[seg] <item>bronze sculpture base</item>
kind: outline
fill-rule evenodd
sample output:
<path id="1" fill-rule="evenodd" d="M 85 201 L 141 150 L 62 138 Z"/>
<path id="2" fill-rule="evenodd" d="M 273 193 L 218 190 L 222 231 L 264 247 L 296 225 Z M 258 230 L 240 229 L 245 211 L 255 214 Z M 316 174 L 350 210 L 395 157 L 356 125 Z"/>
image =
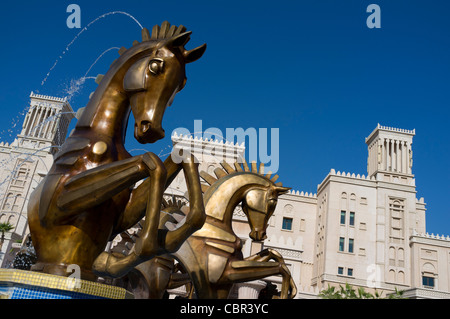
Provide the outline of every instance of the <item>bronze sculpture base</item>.
<path id="1" fill-rule="evenodd" d="M 23 270 L 13 269 L 0 269 L 0 297 L 6 299 L 134 299 L 134 295 L 122 288 L 85 280 Z"/>

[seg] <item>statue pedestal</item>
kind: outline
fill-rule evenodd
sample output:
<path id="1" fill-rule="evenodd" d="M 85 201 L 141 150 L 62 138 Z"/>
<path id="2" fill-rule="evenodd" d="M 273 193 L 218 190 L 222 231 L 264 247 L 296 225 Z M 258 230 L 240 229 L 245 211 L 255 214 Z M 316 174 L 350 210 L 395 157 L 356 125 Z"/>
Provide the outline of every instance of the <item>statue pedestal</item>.
<path id="1" fill-rule="evenodd" d="M 134 299 L 134 295 L 122 288 L 85 280 L 42 273 L 15 269 L 0 269 L 0 299 L 95 299 Z"/>
<path id="2" fill-rule="evenodd" d="M 267 283 L 261 280 L 255 280 L 253 281 L 235 284 L 238 286 L 238 299 L 258 299 L 260 291 L 264 288 L 266 287 Z"/>

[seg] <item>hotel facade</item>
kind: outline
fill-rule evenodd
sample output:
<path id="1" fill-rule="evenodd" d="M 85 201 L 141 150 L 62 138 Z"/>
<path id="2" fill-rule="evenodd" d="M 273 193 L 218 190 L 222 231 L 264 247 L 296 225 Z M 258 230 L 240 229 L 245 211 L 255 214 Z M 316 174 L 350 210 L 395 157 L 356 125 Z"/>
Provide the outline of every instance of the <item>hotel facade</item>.
<path id="1" fill-rule="evenodd" d="M 413 138 L 416 131 L 386 127 L 379 125 L 365 139 L 368 148 L 367 174 L 358 174 L 331 169 L 318 186 L 315 194 L 293 189 L 280 197 L 275 211 L 269 222 L 267 233 L 268 238 L 263 242 L 253 242 L 248 236 L 250 229 L 242 209 L 237 207 L 233 216 L 233 228 L 242 241 L 244 257 L 266 248 L 273 248 L 283 255 L 298 288 L 297 298 L 317 298 L 320 291 L 331 286 L 350 284 L 355 287 L 363 287 L 370 292 L 377 291 L 385 295 L 401 289 L 408 298 L 450 298 L 450 236 L 428 234 L 426 228 L 426 204 L 423 198 L 417 199 L 413 169 Z M 5 241 L 0 253 L 0 265 L 4 268 L 10 268 L 15 255 L 25 241 L 29 231 L 26 222 L 26 205 L 30 194 L 51 167 L 54 153 L 63 142 L 70 122 L 76 116 L 67 100 L 30 93 L 31 103 L 23 124 L 22 131 L 11 144 L 0 142 L 0 222 L 10 222 L 14 227 L 13 231 L 5 233 Z M 245 146 L 173 134 L 172 141 L 177 147 L 195 150 L 195 154 L 200 154 L 200 169 L 212 175 L 224 157 L 232 163 L 245 154 Z M 237 284 L 231 298 L 256 298 L 260 290 L 270 282 L 280 287 L 281 277 L 273 276 L 260 281 Z M 166 198 L 174 196 L 189 205 L 188 195 L 182 171 L 167 189 Z M 133 244 L 132 237 L 137 228 L 132 228 L 124 235 L 119 235 L 109 244 L 107 249 L 125 253 Z M 173 290 L 172 297 L 179 294 L 181 290 Z M 214 155 L 205 151 L 213 149 Z"/>

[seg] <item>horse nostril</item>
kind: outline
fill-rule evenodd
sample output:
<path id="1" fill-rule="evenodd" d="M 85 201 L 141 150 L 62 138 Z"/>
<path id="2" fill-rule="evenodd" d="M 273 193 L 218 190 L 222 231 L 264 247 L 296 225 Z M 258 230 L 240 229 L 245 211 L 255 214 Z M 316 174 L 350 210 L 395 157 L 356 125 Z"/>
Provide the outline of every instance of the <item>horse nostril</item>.
<path id="1" fill-rule="evenodd" d="M 141 129 L 142 133 L 146 133 L 150 128 L 151 127 L 151 123 L 152 122 L 148 121 L 145 120 L 141 122 Z"/>

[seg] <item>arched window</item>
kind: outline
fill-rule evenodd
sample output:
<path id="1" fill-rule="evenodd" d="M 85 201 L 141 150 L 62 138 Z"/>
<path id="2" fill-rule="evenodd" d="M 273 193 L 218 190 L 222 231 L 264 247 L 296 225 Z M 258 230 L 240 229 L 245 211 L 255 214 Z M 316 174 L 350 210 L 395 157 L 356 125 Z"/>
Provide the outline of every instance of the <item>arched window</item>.
<path id="1" fill-rule="evenodd" d="M 398 274 L 398 281 L 396 281 L 400 284 L 404 284 L 405 282 L 405 275 L 403 271 L 399 271 Z"/>
<path id="2" fill-rule="evenodd" d="M 351 211 L 355 211 L 356 209 L 356 195 L 353 193 L 351 193 L 349 199 L 350 197 L 349 206 L 349 210 Z"/>
<path id="3" fill-rule="evenodd" d="M 404 250 L 403 248 L 399 248 L 398 251 L 398 260 L 400 261 L 404 261 Z"/>
<path id="4" fill-rule="evenodd" d="M 284 214 L 291 215 L 293 214 L 293 206 L 290 204 L 286 204 L 284 207 L 283 212 Z"/>
<path id="5" fill-rule="evenodd" d="M 20 194 L 18 194 L 14 196 L 14 199 L 12 203 L 11 211 L 18 212 L 20 212 L 20 209 L 22 205 L 23 199 L 22 195 Z"/>
<path id="6" fill-rule="evenodd" d="M 8 193 L 6 197 L 3 205 L 2 210 L 6 211 L 10 211 L 12 207 L 12 205 L 15 199 L 14 196 L 14 194 L 10 192 L 11 193 Z"/>
<path id="7" fill-rule="evenodd" d="M 389 265 L 391 266 L 395 266 L 396 254 L 395 248 L 394 247 L 390 247 L 389 250 Z"/>
<path id="8" fill-rule="evenodd" d="M 11 214 L 8 218 L 7 224 L 8 223 L 12 225 L 15 225 L 15 221 L 16 217 L 14 214 Z"/>
<path id="9" fill-rule="evenodd" d="M 391 269 L 390 271 L 389 269 L 388 277 L 388 281 L 391 282 L 395 282 L 395 271 Z"/>
<path id="10" fill-rule="evenodd" d="M 344 191 L 341 195 L 341 210 L 346 211 L 348 207 L 347 206 L 347 193 L 345 192 Z"/>
<path id="11" fill-rule="evenodd" d="M 28 178 L 30 170 L 28 165 L 25 162 L 19 163 L 16 168 L 16 172 L 13 178 L 12 184 L 17 187 L 24 187 Z"/>
<path id="12" fill-rule="evenodd" d="M 404 201 L 397 199 L 390 199 L 389 207 L 390 211 L 390 236 L 398 241 L 404 240 Z"/>

